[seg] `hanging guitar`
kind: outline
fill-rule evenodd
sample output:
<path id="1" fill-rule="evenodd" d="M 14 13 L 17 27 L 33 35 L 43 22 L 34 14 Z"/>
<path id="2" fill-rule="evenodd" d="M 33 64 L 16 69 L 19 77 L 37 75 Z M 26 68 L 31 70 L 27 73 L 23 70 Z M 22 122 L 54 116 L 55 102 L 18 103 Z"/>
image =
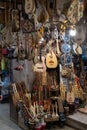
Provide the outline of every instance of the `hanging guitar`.
<path id="1" fill-rule="evenodd" d="M 45 61 L 45 57 L 41 55 L 42 53 L 42 45 L 40 45 L 40 51 L 39 62 L 34 65 L 34 71 L 37 72 L 42 72 L 46 71 Z"/>
<path id="2" fill-rule="evenodd" d="M 58 35 L 58 31 L 57 27 L 55 27 L 53 33 L 54 33 L 53 36 L 54 34 L 54 39 L 56 39 L 56 52 L 58 57 L 60 57 L 61 54 L 59 46 L 58 37 L 59 33 Z"/>

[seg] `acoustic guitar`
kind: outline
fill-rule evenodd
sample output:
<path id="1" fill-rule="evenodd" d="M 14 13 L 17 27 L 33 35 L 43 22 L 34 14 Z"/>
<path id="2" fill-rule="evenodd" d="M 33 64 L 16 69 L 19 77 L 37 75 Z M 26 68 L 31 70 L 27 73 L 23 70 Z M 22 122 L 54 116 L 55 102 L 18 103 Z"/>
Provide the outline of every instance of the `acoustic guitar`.
<path id="1" fill-rule="evenodd" d="M 41 53 L 41 48 L 43 47 L 40 47 L 40 53 L 39 59 L 40 57 L 38 64 L 37 62 L 34 66 L 34 72 L 42 72 L 46 71 L 45 61 L 45 57 L 41 55 L 42 51 Z"/>

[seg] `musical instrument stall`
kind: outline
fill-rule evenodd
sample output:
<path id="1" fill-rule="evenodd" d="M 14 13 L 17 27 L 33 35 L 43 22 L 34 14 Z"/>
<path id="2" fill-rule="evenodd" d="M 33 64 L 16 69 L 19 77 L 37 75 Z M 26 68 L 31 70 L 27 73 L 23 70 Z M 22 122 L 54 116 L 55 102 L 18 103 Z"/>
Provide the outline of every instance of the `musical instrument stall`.
<path id="1" fill-rule="evenodd" d="M 86 37 L 87 31 L 85 28 L 87 25 L 84 21 L 80 21 L 83 17 L 84 13 L 84 9 L 85 9 L 83 0 L 74 0 L 69 3 L 69 7 L 67 11 L 63 14 L 59 11 L 59 7 L 57 7 L 59 2 L 58 0 L 22 0 L 22 2 L 17 2 L 17 0 L 14 0 L 13 7 L 15 9 L 10 10 L 9 19 L 12 20 L 11 27 L 12 27 L 10 32 L 5 33 L 3 28 L 2 32 L 1 49 L 1 70 L 4 74 L 6 64 L 4 60 L 7 58 L 12 62 L 10 76 L 13 80 L 9 86 L 10 92 L 10 115 L 12 120 L 19 124 L 23 129 L 40 130 L 44 130 L 50 122 L 59 122 L 60 127 L 63 127 L 66 121 L 67 116 L 74 113 L 80 106 L 85 105 L 87 99 L 84 96 L 84 91 L 87 92 L 87 87 L 86 89 L 87 81 L 87 72 L 84 70 L 87 70 L 87 50 Z M 76 29 L 77 35 L 73 37 L 69 34 L 70 29 Z M 5 43 L 8 50 L 5 50 Z M 11 115 L 13 111 L 16 115 Z M 63 15 L 64 19 L 60 20 Z M 24 120 L 21 124 L 20 122 Z M 9 37 L 12 36 L 12 39 Z"/>

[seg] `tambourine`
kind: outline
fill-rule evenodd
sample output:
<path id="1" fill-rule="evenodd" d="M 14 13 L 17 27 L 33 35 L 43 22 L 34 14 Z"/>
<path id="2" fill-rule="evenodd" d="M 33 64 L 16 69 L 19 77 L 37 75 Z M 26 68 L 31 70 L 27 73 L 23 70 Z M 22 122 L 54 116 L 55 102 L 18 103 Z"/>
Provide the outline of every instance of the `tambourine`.
<path id="1" fill-rule="evenodd" d="M 61 47 L 61 51 L 64 53 L 70 53 L 71 50 L 71 46 L 67 43 L 65 42 Z"/>
<path id="2" fill-rule="evenodd" d="M 68 54 L 63 54 L 62 56 L 61 54 L 60 61 L 62 65 L 68 65 L 72 63 L 72 55 Z"/>
<path id="3" fill-rule="evenodd" d="M 64 41 L 67 43 L 69 43 L 70 39 L 70 35 L 69 34 L 65 34 L 63 37 Z"/>

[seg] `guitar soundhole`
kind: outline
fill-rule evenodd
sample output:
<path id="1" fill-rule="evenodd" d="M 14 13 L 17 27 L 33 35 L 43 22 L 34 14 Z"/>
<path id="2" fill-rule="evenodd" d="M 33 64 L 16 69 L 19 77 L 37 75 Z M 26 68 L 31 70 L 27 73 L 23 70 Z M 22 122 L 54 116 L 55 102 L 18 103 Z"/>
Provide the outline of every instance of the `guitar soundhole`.
<path id="1" fill-rule="evenodd" d="M 51 64 L 55 63 L 51 60 L 51 61 L 48 62 Z"/>

